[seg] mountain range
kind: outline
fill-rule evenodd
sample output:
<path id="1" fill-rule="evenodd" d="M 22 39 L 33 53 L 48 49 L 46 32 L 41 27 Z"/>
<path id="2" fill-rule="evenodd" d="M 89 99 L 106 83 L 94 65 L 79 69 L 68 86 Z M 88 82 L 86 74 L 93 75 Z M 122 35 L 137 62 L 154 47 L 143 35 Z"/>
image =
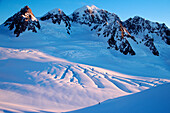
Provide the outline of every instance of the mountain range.
<path id="1" fill-rule="evenodd" d="M 114 14 L 102 9 L 97 8 L 97 7 L 93 5 L 91 6 L 85 6 L 80 8 L 76 10 L 70 15 L 66 15 L 62 10 L 57 8 L 50 11 L 40 18 L 41 21 L 49 21 L 53 23 L 54 24 L 59 24 L 60 26 L 61 22 L 63 22 L 65 26 L 66 32 L 71 35 L 72 28 L 72 24 L 76 23 L 77 24 L 86 25 L 90 27 L 91 29 L 96 31 L 96 35 L 107 38 L 108 45 L 108 49 L 112 49 L 119 51 L 125 55 L 129 54 L 132 55 L 136 55 L 136 51 L 133 44 L 136 46 L 140 47 L 141 45 L 146 47 L 153 55 L 159 56 L 160 52 L 156 46 L 159 41 L 163 42 L 168 45 L 170 45 L 170 30 L 165 24 L 161 24 L 157 22 L 152 22 L 136 15 L 134 18 L 130 18 L 122 22 L 118 15 Z M 11 30 L 14 30 L 14 34 L 16 34 L 16 38 L 17 37 L 27 29 L 32 31 L 36 33 L 41 27 L 39 21 L 34 15 L 31 10 L 28 6 L 25 6 L 25 7 L 11 17 L 6 20 L 3 25 L 8 27 L 10 31 Z"/>
<path id="2" fill-rule="evenodd" d="M 38 112 L 46 113 L 81 112 L 79 113 L 95 112 L 102 113 L 125 112 L 129 113 L 134 112 L 141 112 L 148 113 L 153 112 L 158 113 L 162 112 L 169 113 L 170 62 L 169 29 L 166 25 L 150 21 L 138 16 L 123 21 L 115 14 L 99 8 L 93 5 L 91 6 L 84 6 L 76 10 L 70 15 L 65 14 L 61 9 L 56 8 L 46 13 L 40 17 L 36 17 L 31 9 L 27 5 L 18 12 L 6 20 L 0 27 L 0 112 L 40 113 Z"/>

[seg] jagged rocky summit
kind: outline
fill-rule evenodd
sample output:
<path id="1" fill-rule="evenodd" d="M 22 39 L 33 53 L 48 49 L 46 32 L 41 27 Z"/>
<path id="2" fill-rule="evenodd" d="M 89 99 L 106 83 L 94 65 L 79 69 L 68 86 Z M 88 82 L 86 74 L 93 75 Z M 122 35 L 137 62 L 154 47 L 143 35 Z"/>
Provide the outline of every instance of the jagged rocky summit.
<path id="1" fill-rule="evenodd" d="M 9 30 L 13 30 L 14 28 L 14 35 L 15 33 L 17 38 L 20 34 L 21 33 L 27 30 L 31 30 L 33 32 L 37 32 L 36 28 L 40 29 L 40 25 L 38 20 L 34 15 L 32 12 L 32 10 L 27 6 L 26 6 L 23 8 L 18 12 L 11 17 L 7 19 L 4 23 L 4 26 L 8 26 Z"/>
<path id="2" fill-rule="evenodd" d="M 170 29 L 163 23 L 164 24 L 160 24 L 157 22 L 152 22 L 148 20 L 145 20 L 144 18 L 137 16 L 133 17 L 135 18 L 130 18 L 124 22 L 123 21 L 123 26 L 127 28 L 127 29 L 133 36 L 137 37 L 138 36 L 139 38 L 139 35 L 141 39 L 140 43 L 142 43 L 146 46 L 151 50 L 153 54 L 159 56 L 159 53 L 156 47 L 155 46 L 154 42 L 155 38 L 159 38 L 167 44 L 170 45 Z"/>
<path id="3" fill-rule="evenodd" d="M 159 56 L 159 52 L 155 44 L 155 39 L 159 39 L 165 43 L 166 44 L 170 45 L 170 30 L 165 24 L 161 24 L 157 22 L 152 22 L 136 15 L 134 18 L 130 18 L 125 21 L 121 21 L 121 19 L 115 14 L 102 9 L 97 8 L 97 7 L 93 5 L 91 6 L 85 6 L 74 11 L 71 15 L 67 16 L 62 10 L 57 8 L 50 11 L 40 18 L 41 21 L 49 21 L 55 24 L 61 25 L 63 22 L 66 28 L 66 31 L 69 35 L 71 32 L 71 27 L 72 23 L 80 24 L 82 25 L 83 24 L 89 26 L 91 29 L 96 31 L 96 35 L 107 38 L 108 40 L 108 49 L 112 49 L 112 48 L 118 51 L 119 51 L 125 55 L 129 54 L 130 55 L 136 55 L 136 52 L 133 47 L 131 42 L 132 42 L 138 45 L 142 45 L 146 47 L 150 51 L 151 51 L 153 55 Z M 13 16 L 6 20 L 4 24 L 6 27 L 7 25 L 10 30 L 14 29 L 14 35 L 15 33 L 17 37 L 18 36 L 27 29 L 34 31 L 32 32 L 37 32 L 36 28 L 40 29 L 40 24 L 38 20 L 39 19 L 36 19 L 31 10 L 28 6 L 26 6 Z"/>
<path id="4" fill-rule="evenodd" d="M 50 21 L 54 24 L 56 24 L 56 23 L 60 25 L 62 21 L 63 22 L 64 22 L 66 29 L 68 34 L 70 34 L 71 26 L 70 19 L 61 9 L 55 8 L 57 9 L 54 9 L 50 11 L 40 18 L 40 20 L 44 21 L 48 20 L 52 20 Z"/>
<path id="5" fill-rule="evenodd" d="M 98 36 L 108 37 L 108 41 L 109 47 L 107 48 L 113 48 L 117 50 L 126 55 L 128 54 L 133 55 L 137 54 L 136 53 L 131 44 L 129 40 L 135 41 L 133 42 L 137 44 L 142 44 L 148 48 L 153 54 L 154 55 L 159 56 L 159 52 L 156 47 L 154 41 L 155 43 L 155 38 L 159 38 L 167 44 L 170 44 L 170 31 L 168 27 L 164 24 L 160 24 L 157 22 L 152 22 L 141 17 L 137 16 L 136 16 L 125 21 L 121 21 L 121 20 L 116 14 L 108 12 L 108 11 L 101 9 L 98 8 L 93 5 L 94 6 L 85 6 L 76 10 L 72 13 L 70 17 L 72 21 L 72 22 L 87 25 L 93 29 L 90 30 L 96 30 Z"/>

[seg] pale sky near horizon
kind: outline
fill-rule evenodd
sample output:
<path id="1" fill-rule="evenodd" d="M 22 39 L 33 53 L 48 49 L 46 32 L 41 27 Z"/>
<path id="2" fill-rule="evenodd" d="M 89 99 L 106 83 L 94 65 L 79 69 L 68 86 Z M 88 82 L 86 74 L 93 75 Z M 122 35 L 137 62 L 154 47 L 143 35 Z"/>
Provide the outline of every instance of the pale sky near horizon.
<path id="1" fill-rule="evenodd" d="M 71 14 L 73 11 L 85 5 L 94 5 L 98 7 L 99 8 L 107 10 L 110 12 L 117 14 L 123 21 L 131 17 L 138 16 L 140 16 L 146 19 L 156 22 L 165 23 L 170 29 L 170 0 L 0 0 L 0 9 L 1 13 L 0 20 L 0 24 L 1 24 L 8 18 L 17 12 L 26 5 L 27 5 L 31 8 L 33 12 L 36 17 L 39 17 L 43 15 L 49 11 L 55 8 L 59 8 L 64 11 L 67 15 Z"/>

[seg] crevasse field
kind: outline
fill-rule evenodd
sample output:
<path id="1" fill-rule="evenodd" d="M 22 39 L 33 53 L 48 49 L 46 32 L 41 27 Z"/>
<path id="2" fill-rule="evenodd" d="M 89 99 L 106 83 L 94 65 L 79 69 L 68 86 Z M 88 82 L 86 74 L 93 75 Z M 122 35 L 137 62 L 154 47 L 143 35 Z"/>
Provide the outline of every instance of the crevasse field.
<path id="1" fill-rule="evenodd" d="M 163 43 L 157 43 L 157 47 L 160 51 L 160 57 L 155 56 L 146 48 L 136 48 L 135 44 L 132 45 L 134 49 L 138 49 L 138 53 L 134 56 L 128 55 L 124 55 L 119 52 L 112 49 L 107 49 L 108 46 L 106 38 L 97 36 L 95 31 L 91 31 L 89 27 L 83 25 L 75 24 L 72 25 L 72 32 L 70 36 L 66 33 L 64 25 L 55 25 L 47 21 L 44 22 L 40 21 L 41 25 L 41 29 L 36 33 L 29 32 L 29 31 L 22 33 L 20 37 L 13 36 L 13 31 L 10 31 L 2 25 L 0 27 L 1 28 L 0 33 L 0 112 L 65 112 L 72 111 L 82 113 L 111 113 L 114 108 L 116 113 L 125 112 L 138 112 L 143 109 L 141 106 L 148 108 L 144 106 L 156 107 L 155 112 L 163 111 L 164 113 L 168 113 L 168 109 L 163 108 L 167 108 L 170 101 L 169 95 L 170 93 L 169 84 L 165 84 L 170 82 L 170 61 L 169 57 L 170 53 L 170 47 Z M 93 105 L 97 105 L 92 107 L 78 111 L 73 111 L 78 109 L 88 107 Z M 135 110 L 129 110 L 130 108 L 134 108 L 135 103 Z M 151 103 L 146 101 L 150 99 Z"/>

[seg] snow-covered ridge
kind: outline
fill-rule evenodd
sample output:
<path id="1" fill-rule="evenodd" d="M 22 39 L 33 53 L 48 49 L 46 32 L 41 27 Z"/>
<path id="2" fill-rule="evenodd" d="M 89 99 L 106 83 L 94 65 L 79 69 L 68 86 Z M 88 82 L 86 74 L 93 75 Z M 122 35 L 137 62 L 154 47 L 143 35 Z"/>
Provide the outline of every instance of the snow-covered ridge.
<path id="1" fill-rule="evenodd" d="M 50 21 L 55 24 L 56 24 L 56 23 L 60 25 L 62 21 L 65 25 L 66 29 L 66 30 L 69 35 L 70 33 L 71 27 L 70 18 L 60 9 L 56 8 L 48 12 L 43 16 L 40 18 L 40 20 L 45 21 L 49 20 Z"/>
<path id="2" fill-rule="evenodd" d="M 131 18 L 127 19 L 124 23 L 123 21 L 123 26 L 127 28 L 130 33 L 134 35 L 139 35 L 137 34 L 144 35 L 140 37 L 143 38 L 147 35 L 150 35 L 151 39 L 153 36 L 153 40 L 155 36 L 154 35 L 158 36 L 157 37 L 163 38 L 161 39 L 165 41 L 165 44 L 166 42 L 169 46 L 170 44 L 170 29 L 164 24 L 165 23 L 161 24 L 157 22 L 152 22 L 148 20 L 145 20 L 144 18 L 137 16 L 133 17 L 135 18 Z"/>
<path id="3" fill-rule="evenodd" d="M 127 29 L 131 34 L 132 35 L 135 37 L 140 37 L 139 43 L 141 43 L 148 47 L 154 55 L 155 55 L 159 56 L 159 52 L 156 46 L 155 45 L 155 39 L 156 41 L 158 37 L 159 38 L 167 44 L 170 45 L 170 29 L 164 24 L 160 24 L 157 22 L 152 22 L 148 20 L 145 20 L 144 18 L 137 16 L 133 17 L 135 18 L 131 18 L 127 19 L 124 23 L 123 21 L 123 26 L 127 28 Z"/>
<path id="4" fill-rule="evenodd" d="M 74 12 L 80 12 L 78 13 L 83 14 L 85 10 L 89 10 L 97 12 L 95 11 L 97 10 L 101 10 L 99 8 L 94 5 L 90 6 L 86 5 L 87 6 L 84 6 L 75 10 Z"/>
<path id="5" fill-rule="evenodd" d="M 108 45 L 108 49 L 113 49 L 122 53 L 125 55 L 136 55 L 137 52 L 135 47 L 139 48 L 141 45 L 143 49 L 144 48 L 146 47 L 150 52 L 151 53 L 156 56 L 160 56 L 160 52 L 158 45 L 163 42 L 169 45 L 170 43 L 170 31 L 168 27 L 164 24 L 161 24 L 157 22 L 152 22 L 136 15 L 134 18 L 129 18 L 129 19 L 123 22 L 119 17 L 118 15 L 114 14 L 102 9 L 100 9 L 93 5 L 91 6 L 86 5 L 76 10 L 69 16 L 66 15 L 62 10 L 57 8 L 50 11 L 40 18 L 41 21 L 50 22 L 63 26 L 65 26 L 66 30 L 66 31 L 69 35 L 73 32 L 72 31 L 71 29 L 73 24 L 83 24 L 89 26 L 90 29 L 96 31 L 96 35 L 107 39 Z M 36 19 L 31 10 L 28 6 L 25 6 L 21 11 L 17 13 L 12 17 L 7 20 L 4 24 L 6 26 L 11 30 L 15 27 L 14 33 L 17 37 L 18 36 L 27 29 L 34 31 L 32 32 L 37 32 L 36 28 L 40 29 L 40 25 L 38 20 Z M 21 17 L 22 17 L 21 22 L 16 21 Z M 16 16 L 19 15 L 22 14 L 21 16 Z"/>
<path id="6" fill-rule="evenodd" d="M 85 24 L 89 26 L 92 26 L 92 24 L 97 24 L 108 23 L 110 21 L 114 21 L 116 17 L 117 18 L 119 17 L 116 14 L 108 12 L 108 11 L 101 9 L 100 9 L 93 5 L 91 6 L 86 5 L 88 6 L 84 6 L 74 11 L 70 16 L 70 17 L 72 20 L 74 22 L 82 24 Z"/>
<path id="7" fill-rule="evenodd" d="M 109 12 L 105 10 L 97 8 L 94 6 L 85 6 L 83 7 L 78 9 L 73 12 L 72 16 L 69 16 L 71 17 L 73 22 L 87 25 L 93 29 L 90 30 L 94 30 L 96 31 L 98 36 L 101 36 L 108 37 L 108 43 L 110 47 L 108 48 L 112 48 L 119 51 L 124 54 L 127 55 L 127 54 L 134 55 L 136 54 L 131 42 L 138 44 L 136 46 L 143 44 L 145 46 L 150 50 L 153 55 L 159 56 L 159 52 L 156 46 L 155 47 L 155 42 L 153 37 L 157 37 L 161 39 L 166 43 L 169 44 L 170 38 L 170 30 L 164 25 L 166 24 L 160 24 L 156 22 L 152 22 L 144 19 L 140 17 L 136 16 L 132 19 L 131 18 L 123 22 L 120 19 L 117 15 Z M 132 40 L 132 41 L 129 40 L 133 39 Z M 96 8 L 91 8 L 94 7 Z M 118 22 L 119 24 L 116 23 Z"/>
<path id="8" fill-rule="evenodd" d="M 53 15 L 63 12 L 61 9 L 56 8 L 48 12 L 53 14 L 55 14 Z"/>

